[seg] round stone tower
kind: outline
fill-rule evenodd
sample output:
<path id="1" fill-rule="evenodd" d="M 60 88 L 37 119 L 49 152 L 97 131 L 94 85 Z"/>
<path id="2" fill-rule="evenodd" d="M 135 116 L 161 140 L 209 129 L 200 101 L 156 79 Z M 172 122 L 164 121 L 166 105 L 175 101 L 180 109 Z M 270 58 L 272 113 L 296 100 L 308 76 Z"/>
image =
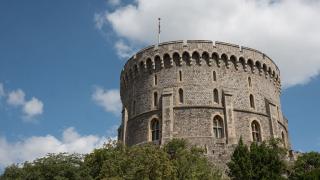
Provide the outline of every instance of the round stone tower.
<path id="1" fill-rule="evenodd" d="M 281 88 L 280 79 L 280 72 L 277 66 L 267 55 L 254 49 L 227 43 L 202 40 L 190 40 L 166 42 L 145 48 L 140 51 L 127 61 L 121 73 L 120 93 L 123 105 L 122 120 L 118 137 L 127 146 L 152 142 L 160 145 L 173 138 L 185 138 L 192 144 L 205 148 L 208 158 L 218 163 L 227 161 L 240 136 L 248 144 L 255 141 L 259 142 L 273 138 L 281 138 L 285 147 L 290 148 L 290 142 L 288 136 L 288 120 L 282 115 L 280 99 Z"/>

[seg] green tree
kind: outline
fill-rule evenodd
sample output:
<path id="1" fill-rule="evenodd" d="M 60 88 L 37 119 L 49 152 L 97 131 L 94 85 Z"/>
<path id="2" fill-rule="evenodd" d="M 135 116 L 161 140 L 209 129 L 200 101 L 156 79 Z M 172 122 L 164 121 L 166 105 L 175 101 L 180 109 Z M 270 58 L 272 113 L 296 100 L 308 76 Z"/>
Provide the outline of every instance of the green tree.
<path id="1" fill-rule="evenodd" d="M 320 179 L 320 153 L 316 152 L 308 152 L 310 153 L 306 153 L 301 156 L 300 155 L 294 165 L 292 173 L 289 178 L 294 180 L 299 179 L 317 180 Z"/>
<path id="2" fill-rule="evenodd" d="M 152 180 L 163 179 L 219 179 L 222 175 L 208 161 L 206 157 L 203 154 L 203 150 L 195 147 L 187 146 L 187 141 L 179 139 L 174 139 L 167 144 L 162 148 L 152 144 L 147 144 L 138 146 L 126 147 L 120 144 L 111 143 L 107 144 L 102 148 L 95 151 L 85 157 L 85 165 L 88 167 L 93 178 L 98 179 L 148 179 Z"/>
<path id="3" fill-rule="evenodd" d="M 194 146 L 188 147 L 187 141 L 183 139 L 173 139 L 165 145 L 164 150 L 170 155 L 172 163 L 174 164 L 175 172 L 176 179 L 182 180 L 189 179 L 200 179 L 202 180 L 221 179 L 221 172 L 211 163 L 208 160 L 204 155 L 204 150 L 200 148 Z"/>
<path id="4" fill-rule="evenodd" d="M 221 173 L 210 163 L 203 153 L 203 149 L 188 145 L 185 140 L 175 139 L 162 147 L 157 145 L 149 144 L 127 147 L 114 141 L 106 144 L 101 149 L 96 149 L 91 153 L 84 156 L 76 154 L 69 155 L 65 153 L 57 154 L 49 154 L 45 157 L 37 159 L 31 162 L 26 162 L 21 165 L 12 165 L 6 168 L 4 173 L 0 178 L 2 180 L 32 180 L 45 179 L 62 180 L 66 179 L 73 180 L 84 179 L 88 180 L 92 179 L 133 180 L 160 180 L 164 179 L 173 180 L 193 180 L 200 179 L 202 180 L 221 179 Z"/>
<path id="5" fill-rule="evenodd" d="M 18 179 L 28 180 L 49 179 L 60 180 L 64 179 L 75 180 L 86 179 L 90 180 L 91 178 L 87 170 L 83 164 L 82 156 L 78 154 L 71 154 L 61 153 L 59 154 L 49 154 L 45 157 L 37 159 L 32 162 L 27 162 L 23 163 L 21 167 L 14 165 L 10 166 L 6 168 L 4 174 L 0 178 L 2 180 L 14 180 Z"/>
<path id="6" fill-rule="evenodd" d="M 229 168 L 229 176 L 233 179 L 245 179 L 249 180 L 262 179 L 271 179 L 275 180 L 280 179 L 284 179 L 283 174 L 285 174 L 287 168 L 284 159 L 286 153 L 285 149 L 279 146 L 280 141 L 273 139 L 267 142 L 262 142 L 261 144 L 253 143 L 250 146 L 250 151 L 247 146 L 243 144 L 242 139 L 240 139 L 239 143 L 234 152 L 231 158 L 231 161 L 227 164 Z"/>
<path id="7" fill-rule="evenodd" d="M 248 180 L 252 179 L 253 174 L 252 170 L 253 168 L 252 167 L 249 150 L 247 146 L 244 144 L 243 143 L 242 138 L 240 138 L 239 142 L 235 149 L 231 158 L 231 161 L 227 163 L 228 169 L 229 167 L 229 171 L 228 173 L 231 178 L 238 180 L 242 180 L 244 179 Z"/>

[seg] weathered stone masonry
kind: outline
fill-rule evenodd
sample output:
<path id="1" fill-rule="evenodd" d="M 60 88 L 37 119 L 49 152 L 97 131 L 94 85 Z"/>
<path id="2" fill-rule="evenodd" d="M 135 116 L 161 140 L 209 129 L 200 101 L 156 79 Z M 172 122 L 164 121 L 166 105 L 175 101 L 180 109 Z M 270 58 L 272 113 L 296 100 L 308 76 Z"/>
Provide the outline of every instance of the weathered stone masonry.
<path id="1" fill-rule="evenodd" d="M 275 63 L 265 54 L 253 49 L 227 43 L 198 40 L 189 41 L 175 41 L 163 43 L 143 49 L 127 61 L 121 73 L 121 98 L 123 105 L 122 123 L 119 129 L 119 139 L 129 146 L 149 142 L 162 144 L 172 138 L 185 138 L 191 143 L 205 148 L 208 158 L 218 163 L 228 159 L 233 148 L 241 136 L 246 144 L 255 141 L 262 141 L 271 138 L 282 138 L 285 146 L 290 150 L 290 142 L 288 136 L 288 123 L 282 114 L 280 100 L 281 89 L 280 72 Z"/>

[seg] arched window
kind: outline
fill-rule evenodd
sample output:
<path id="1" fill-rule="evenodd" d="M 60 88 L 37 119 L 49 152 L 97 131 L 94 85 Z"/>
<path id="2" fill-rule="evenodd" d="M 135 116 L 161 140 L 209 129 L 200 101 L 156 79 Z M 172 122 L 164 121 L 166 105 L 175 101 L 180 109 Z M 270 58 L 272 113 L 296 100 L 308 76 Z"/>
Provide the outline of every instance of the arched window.
<path id="1" fill-rule="evenodd" d="M 255 108 L 254 98 L 252 94 L 251 93 L 249 99 L 250 97 L 250 106 L 251 108 Z"/>
<path id="2" fill-rule="evenodd" d="M 154 107 L 157 107 L 158 105 L 158 96 L 157 92 L 154 92 L 154 100 L 153 98 Z"/>
<path id="3" fill-rule="evenodd" d="M 182 103 L 184 102 L 184 98 L 183 91 L 180 87 L 179 92 L 179 103 L 183 104 Z"/>
<path id="4" fill-rule="evenodd" d="M 179 70 L 179 81 L 182 81 L 182 72 L 183 71 Z"/>
<path id="5" fill-rule="evenodd" d="M 151 122 L 151 140 L 154 141 L 158 141 L 160 138 L 160 124 L 158 119 L 153 119 Z"/>
<path id="6" fill-rule="evenodd" d="M 257 121 L 253 121 L 251 124 L 252 133 L 252 137 L 254 142 L 261 142 L 261 132 L 259 123 Z"/>
<path id="7" fill-rule="evenodd" d="M 213 81 L 216 81 L 216 72 L 214 70 L 212 74 L 213 78 Z"/>
<path id="8" fill-rule="evenodd" d="M 224 136 L 223 120 L 222 119 L 220 116 L 215 116 L 213 120 L 213 131 L 216 138 L 223 138 Z"/>
<path id="9" fill-rule="evenodd" d="M 218 91 L 219 90 L 215 89 L 213 91 L 213 99 L 214 103 L 219 103 L 219 96 Z"/>
<path id="10" fill-rule="evenodd" d="M 249 87 L 252 87 L 251 81 L 251 77 L 248 77 L 248 83 Z"/>

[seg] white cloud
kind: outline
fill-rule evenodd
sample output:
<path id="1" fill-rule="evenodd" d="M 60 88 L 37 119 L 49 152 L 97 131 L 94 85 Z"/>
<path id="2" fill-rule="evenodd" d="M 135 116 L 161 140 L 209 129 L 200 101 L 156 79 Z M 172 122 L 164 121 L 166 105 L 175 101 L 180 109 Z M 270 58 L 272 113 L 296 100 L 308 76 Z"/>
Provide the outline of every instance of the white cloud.
<path id="1" fill-rule="evenodd" d="M 43 106 L 44 106 L 42 102 L 36 98 L 34 97 L 32 97 L 32 99 L 26 102 L 25 103 L 23 106 L 23 111 L 27 118 L 31 118 L 37 115 L 39 115 L 43 113 Z"/>
<path id="2" fill-rule="evenodd" d="M 25 102 L 25 94 L 21 89 L 17 89 L 19 90 L 11 91 L 8 96 L 7 103 L 10 105 L 16 106 L 23 105 Z"/>
<path id="3" fill-rule="evenodd" d="M 96 13 L 95 12 L 94 17 L 95 27 L 100 30 L 101 30 L 105 22 L 104 19 L 105 18 L 104 15 L 106 14 Z"/>
<path id="4" fill-rule="evenodd" d="M 283 0 L 279 1 L 267 0 L 186 0 L 182 1 L 162 0 L 137 0 L 132 4 L 118 7 L 112 12 L 107 12 L 102 16 L 104 19 L 104 24 L 110 24 L 112 28 L 119 38 L 128 41 L 132 44 L 146 45 L 155 43 L 157 30 L 157 18 L 162 17 L 162 39 L 166 40 L 189 39 L 205 39 L 229 42 L 251 47 L 263 51 L 275 60 L 275 62 L 279 65 L 284 86 L 287 87 L 308 82 L 313 77 L 319 74 L 320 66 L 320 59 L 317 53 L 320 48 L 320 1 L 310 0 Z M 121 46 L 126 47 L 122 43 Z"/>
<path id="5" fill-rule="evenodd" d="M 116 42 L 115 46 L 118 56 L 122 58 L 128 58 L 134 54 L 134 52 L 132 48 L 121 40 L 120 40 Z"/>
<path id="6" fill-rule="evenodd" d="M 22 112 L 24 116 L 22 116 L 28 120 L 28 121 L 33 120 L 34 120 L 34 117 L 42 114 L 44 105 L 42 101 L 34 97 L 27 101 L 25 98 L 25 96 L 26 96 L 24 91 L 20 89 L 16 89 L 18 90 L 9 91 L 7 96 L 7 103 L 8 105 L 16 107 L 21 108 Z M 3 84 L 0 83 L 0 97 L 6 95 L 4 89 Z"/>
<path id="7" fill-rule="evenodd" d="M 106 1 L 109 2 L 107 3 L 113 6 L 115 6 L 120 5 L 121 1 L 119 0 L 110 0 Z"/>
<path id="8" fill-rule="evenodd" d="M 96 87 L 96 88 L 93 94 L 92 95 L 92 99 L 99 105 L 103 107 L 105 111 L 113 113 L 116 115 L 120 115 L 121 109 L 121 103 L 119 90 L 115 89 L 105 90 L 100 87 Z"/>
<path id="9" fill-rule="evenodd" d="M 0 168 L 4 168 L 4 167 L 13 163 L 21 163 L 21 162 L 34 160 L 35 158 L 42 157 L 49 153 L 69 152 L 70 153 L 87 153 L 91 152 L 95 148 L 103 147 L 102 146 L 107 140 L 107 138 L 94 135 L 86 135 L 82 136 L 72 127 L 71 127 L 64 130 L 61 140 L 51 135 L 41 136 L 33 136 L 14 143 L 8 142 L 5 137 L 0 137 Z M 114 136 L 112 139 L 116 139 Z"/>
<path id="10" fill-rule="evenodd" d="M 2 83 L 0 83 L 0 98 L 4 96 L 5 96 L 5 92 L 4 87 Z"/>

